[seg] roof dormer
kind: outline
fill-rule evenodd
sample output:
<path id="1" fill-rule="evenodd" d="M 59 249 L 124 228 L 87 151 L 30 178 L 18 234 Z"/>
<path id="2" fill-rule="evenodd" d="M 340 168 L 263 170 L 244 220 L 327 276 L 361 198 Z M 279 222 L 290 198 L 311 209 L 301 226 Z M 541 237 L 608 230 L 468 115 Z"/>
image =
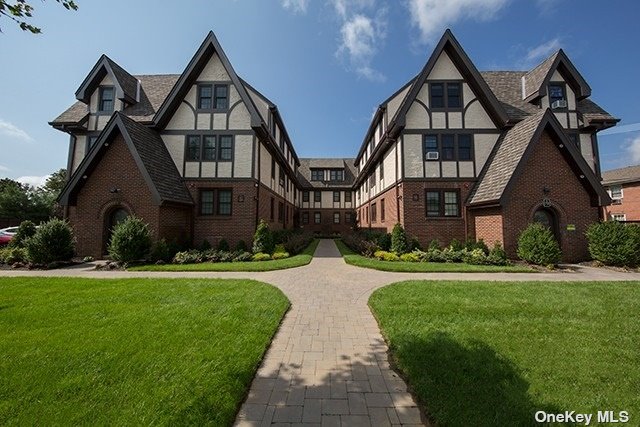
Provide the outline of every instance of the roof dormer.
<path id="1" fill-rule="evenodd" d="M 76 98 L 89 105 L 92 95 L 99 86 L 102 81 L 108 76 L 113 84 L 114 97 L 129 104 L 134 104 L 138 102 L 140 97 L 140 82 L 134 77 L 107 56 L 103 54 L 82 83 L 76 92 Z"/>

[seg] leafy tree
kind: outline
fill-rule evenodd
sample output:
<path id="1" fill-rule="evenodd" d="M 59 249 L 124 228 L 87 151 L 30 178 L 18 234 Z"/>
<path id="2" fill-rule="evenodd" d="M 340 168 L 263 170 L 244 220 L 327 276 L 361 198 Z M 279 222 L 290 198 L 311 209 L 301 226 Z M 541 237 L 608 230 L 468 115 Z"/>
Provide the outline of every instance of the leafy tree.
<path id="1" fill-rule="evenodd" d="M 35 188 L 8 178 L 0 179 L 0 217 L 14 219 L 20 222 L 24 220 L 30 220 L 37 223 L 47 220 L 54 212 L 56 209 L 55 201 L 59 193 L 60 177 L 63 173 L 64 169 L 62 169 L 53 174 L 44 186 L 39 188 Z"/>
<path id="2" fill-rule="evenodd" d="M 52 194 L 57 198 L 61 192 L 65 185 L 67 181 L 67 170 L 64 168 L 62 168 L 57 171 L 51 174 L 47 179 L 44 185 L 44 190 Z"/>
<path id="3" fill-rule="evenodd" d="M 27 2 L 27 0 L 16 0 L 12 2 L 8 0 L 0 0 L 0 15 L 6 16 L 17 23 L 23 31 L 28 31 L 34 34 L 38 34 L 42 32 L 40 28 L 30 24 L 26 20 L 33 17 L 34 7 Z M 78 7 L 74 0 L 56 0 L 56 2 L 62 5 L 66 10 L 77 10 Z"/>

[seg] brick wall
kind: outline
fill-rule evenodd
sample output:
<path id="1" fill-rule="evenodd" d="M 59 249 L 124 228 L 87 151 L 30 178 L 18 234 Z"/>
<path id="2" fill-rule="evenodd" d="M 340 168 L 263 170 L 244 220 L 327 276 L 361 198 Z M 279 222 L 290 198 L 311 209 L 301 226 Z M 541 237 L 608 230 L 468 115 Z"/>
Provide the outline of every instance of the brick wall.
<path id="1" fill-rule="evenodd" d="M 260 183 L 259 210 L 259 218 L 264 220 L 268 223 L 271 230 L 289 229 L 294 228 L 295 222 L 296 209 L 294 205 L 289 202 L 266 186 Z M 278 213 L 279 202 L 284 204 L 284 208 L 288 210 L 288 216 L 286 210 L 284 213 L 284 217 L 282 221 L 279 220 Z M 272 197 L 274 201 L 274 205 L 273 220 L 271 220 L 271 201 Z"/>
<path id="2" fill-rule="evenodd" d="M 108 238 L 107 228 L 108 216 L 116 208 L 123 207 L 133 214 L 141 218 L 148 223 L 155 238 L 158 234 L 159 207 L 153 204 L 151 193 L 122 137 L 118 135 L 108 147 L 100 148 L 104 151 L 102 159 L 90 174 L 77 194 L 75 206 L 70 206 L 68 218 L 73 228 L 76 239 L 76 255 L 83 257 L 89 255 L 100 259 L 105 252 Z M 113 188 L 119 189 L 117 193 L 109 192 Z"/>
<path id="3" fill-rule="evenodd" d="M 404 227 L 409 236 L 417 238 L 425 248 L 432 240 L 437 240 L 443 245 L 447 245 L 454 239 L 461 241 L 466 241 L 466 224 L 464 204 L 474 184 L 474 181 L 448 181 L 444 182 L 424 181 L 402 181 L 403 195 L 402 203 L 404 212 Z M 461 217 L 453 218 L 426 218 L 425 189 L 459 189 Z"/>
<path id="4" fill-rule="evenodd" d="M 599 207 L 591 207 L 591 200 L 589 194 L 573 171 L 548 133 L 544 132 L 540 141 L 536 145 L 522 173 L 517 179 L 503 210 L 503 220 L 505 249 L 511 258 L 516 256 L 517 239 L 522 230 L 531 222 L 534 213 L 542 204 L 544 197 L 548 198 L 557 217 L 564 262 L 572 262 L 588 259 L 588 253 L 585 232 L 589 225 L 599 220 Z M 567 231 L 568 224 L 575 225 L 575 231 Z M 544 187 L 549 190 L 548 195 L 543 193 Z"/>
<path id="5" fill-rule="evenodd" d="M 402 214 L 398 219 L 398 195 L 401 195 L 401 186 L 397 191 L 394 185 L 365 204 L 358 208 L 359 228 L 369 228 L 384 231 L 391 232 L 395 224 L 399 222 L 403 223 Z M 370 216 L 366 217 L 365 213 L 366 211 L 365 206 L 368 206 L 370 211 L 373 204 L 376 204 L 376 220 L 372 222 Z M 385 208 L 384 222 L 382 219 L 381 201 L 384 200 Z"/>
<path id="6" fill-rule="evenodd" d="M 604 209 L 606 219 L 610 219 L 612 214 L 625 214 L 626 218 L 626 221 L 640 221 L 640 182 L 623 184 L 623 196 L 621 204 L 607 206 Z"/>
<path id="7" fill-rule="evenodd" d="M 482 239 L 491 249 L 496 241 L 504 246 L 503 219 L 501 208 L 495 207 L 493 208 L 476 209 L 468 211 L 469 233 L 470 238 L 474 238 L 476 241 Z"/>
<path id="8" fill-rule="evenodd" d="M 324 234 L 333 234 L 337 233 L 342 234 L 351 232 L 355 224 L 355 211 L 352 209 L 300 209 L 299 214 L 300 228 L 307 231 Z M 314 215 L 317 211 L 321 213 L 321 224 L 315 224 L 314 219 Z M 345 213 L 352 213 L 352 222 L 348 224 L 345 221 Z M 305 212 L 309 214 L 309 221 L 306 225 L 301 221 Z M 334 223 L 334 213 L 340 213 L 340 222 L 337 224 Z"/>

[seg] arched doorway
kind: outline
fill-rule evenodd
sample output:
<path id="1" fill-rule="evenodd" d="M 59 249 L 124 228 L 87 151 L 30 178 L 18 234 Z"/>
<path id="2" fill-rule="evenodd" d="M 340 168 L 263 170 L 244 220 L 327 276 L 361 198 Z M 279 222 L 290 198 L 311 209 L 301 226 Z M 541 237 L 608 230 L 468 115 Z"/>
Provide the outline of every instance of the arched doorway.
<path id="1" fill-rule="evenodd" d="M 105 221 L 104 239 L 103 252 L 107 253 L 108 246 L 111 239 L 112 234 L 114 227 L 125 220 L 129 215 L 129 211 L 121 206 L 119 206 L 110 210 L 107 214 Z"/>
<path id="2" fill-rule="evenodd" d="M 557 215 L 555 211 L 549 208 L 543 207 L 539 207 L 534 213 L 533 218 L 533 222 L 541 224 L 550 229 L 555 237 L 559 244 L 561 243 L 559 234 L 558 223 Z"/>

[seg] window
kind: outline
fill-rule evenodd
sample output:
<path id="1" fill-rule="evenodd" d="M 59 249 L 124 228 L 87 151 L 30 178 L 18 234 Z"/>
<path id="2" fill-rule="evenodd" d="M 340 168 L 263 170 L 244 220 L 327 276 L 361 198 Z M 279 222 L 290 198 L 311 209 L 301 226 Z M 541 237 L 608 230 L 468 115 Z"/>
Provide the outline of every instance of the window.
<path id="1" fill-rule="evenodd" d="M 371 222 L 376 222 L 377 220 L 377 210 L 376 203 L 373 203 L 371 206 L 371 212 L 370 210 L 371 216 L 370 218 Z"/>
<path id="2" fill-rule="evenodd" d="M 612 214 L 611 215 L 611 219 L 615 221 L 622 221 L 622 222 L 626 221 L 626 214 L 616 213 Z"/>
<path id="3" fill-rule="evenodd" d="M 284 220 L 284 204 L 283 202 L 279 202 L 278 207 L 278 220 L 279 222 L 283 222 Z"/>
<path id="4" fill-rule="evenodd" d="M 283 187 L 284 187 L 285 181 L 285 174 L 284 169 L 280 164 L 279 169 L 279 185 Z"/>
<path id="5" fill-rule="evenodd" d="M 214 89 L 215 91 L 215 109 L 219 109 L 224 110 L 228 109 L 228 85 L 215 85 Z"/>
<path id="6" fill-rule="evenodd" d="M 385 220 L 385 200 L 384 198 L 380 200 L 380 214 L 381 222 L 384 222 Z"/>
<path id="7" fill-rule="evenodd" d="M 623 190 L 621 185 L 614 185 L 609 188 L 609 192 L 610 196 L 612 199 L 616 199 L 618 200 L 623 198 Z"/>
<path id="8" fill-rule="evenodd" d="M 303 212 L 302 215 L 302 223 L 304 224 L 308 224 L 309 222 L 309 212 Z"/>
<path id="9" fill-rule="evenodd" d="M 423 141 L 424 159 L 428 161 L 471 161 L 473 158 L 473 140 L 471 134 L 441 134 L 439 135 L 425 135 Z M 429 153 L 438 153 L 437 157 Z"/>
<path id="10" fill-rule="evenodd" d="M 309 202 L 309 191 L 303 191 L 303 202 Z"/>
<path id="11" fill-rule="evenodd" d="M 99 87 L 99 95 L 98 112 L 112 112 L 114 109 L 114 87 L 110 86 L 104 87 Z"/>
<path id="12" fill-rule="evenodd" d="M 333 169 L 335 170 L 330 170 L 330 181 L 344 181 L 344 171 L 340 169 Z"/>
<path id="13" fill-rule="evenodd" d="M 333 202 L 335 202 L 339 203 L 341 199 L 340 192 L 341 191 L 334 191 L 333 194 Z"/>
<path id="14" fill-rule="evenodd" d="M 549 101 L 552 106 L 554 102 L 559 101 L 566 100 L 565 92 L 565 88 L 564 84 L 553 84 L 553 83 L 549 85 Z"/>
<path id="15" fill-rule="evenodd" d="M 459 194 L 458 190 L 427 190 L 425 195 L 426 205 L 426 217 L 456 217 L 460 216 L 459 199 Z"/>
<path id="16" fill-rule="evenodd" d="M 383 162 L 380 162 L 379 167 L 379 177 L 380 181 L 384 180 L 384 167 Z"/>
<path id="17" fill-rule="evenodd" d="M 375 187 L 375 168 L 372 172 L 372 173 L 369 178 L 369 188 L 371 188 Z"/>
<path id="18" fill-rule="evenodd" d="M 232 161 L 233 141 L 233 137 L 228 135 L 219 137 L 219 150 L 218 159 L 221 161 Z"/>
<path id="19" fill-rule="evenodd" d="M 462 99 L 462 84 L 459 82 L 445 82 L 441 83 L 430 83 L 430 107 L 438 109 L 449 108 L 451 109 L 462 108 L 463 104 Z"/>
<path id="20" fill-rule="evenodd" d="M 276 174 L 276 163 L 275 158 L 272 157 L 271 168 L 271 178 L 275 180 Z"/>
<path id="21" fill-rule="evenodd" d="M 320 169 L 312 169 L 311 172 L 311 180 L 314 181 L 322 181 L 324 178 L 324 171 Z"/>
<path id="22" fill-rule="evenodd" d="M 314 223 L 317 224 L 321 224 L 321 212 L 315 212 L 314 215 Z"/>
<path id="23" fill-rule="evenodd" d="M 441 156 L 440 156 L 443 161 L 451 161 L 455 160 L 455 149 L 454 134 L 445 134 L 441 136 Z"/>
<path id="24" fill-rule="evenodd" d="M 232 195 L 231 190 L 218 190 L 218 206 L 217 215 L 231 215 Z"/>
<path id="25" fill-rule="evenodd" d="M 282 152 L 284 153 L 285 151 L 285 141 L 283 136 L 281 133 L 279 141 L 279 146 Z"/>
<path id="26" fill-rule="evenodd" d="M 321 192 L 319 191 L 314 191 L 314 202 L 321 202 Z"/>
<path id="27" fill-rule="evenodd" d="M 213 89 L 212 85 L 208 84 L 202 84 L 198 86 L 198 95 L 197 108 L 202 110 L 207 108 L 207 110 L 212 108 L 212 101 Z"/>
<path id="28" fill-rule="evenodd" d="M 353 214 L 350 212 L 346 212 L 345 215 L 345 224 L 351 224 L 353 221 Z"/>
<path id="29" fill-rule="evenodd" d="M 208 135 L 203 137 L 202 156 L 202 161 L 212 161 L 216 159 L 216 145 L 215 136 L 210 136 Z"/>
<path id="30" fill-rule="evenodd" d="M 201 204 L 200 202 L 201 209 L 200 211 L 201 215 L 213 215 L 214 211 L 214 190 L 202 190 L 201 193 Z"/>
<path id="31" fill-rule="evenodd" d="M 364 218 L 367 219 L 369 219 L 369 206 L 366 206 L 365 210 L 365 214 Z"/>
<path id="32" fill-rule="evenodd" d="M 352 202 L 352 193 L 349 191 L 345 191 L 345 202 Z"/>
<path id="33" fill-rule="evenodd" d="M 270 220 L 273 221 L 274 219 L 274 215 L 275 201 L 273 197 L 271 197 L 270 202 Z"/>
<path id="34" fill-rule="evenodd" d="M 228 189 L 209 189 L 200 191 L 200 215 L 214 215 L 227 216 L 231 215 L 232 209 L 232 191 Z"/>
<path id="35" fill-rule="evenodd" d="M 333 217 L 333 223 L 335 224 L 339 224 L 340 222 L 340 213 L 338 212 L 334 212 Z"/>
<path id="36" fill-rule="evenodd" d="M 200 136 L 187 136 L 186 157 L 186 161 L 200 161 Z"/>
<path id="37" fill-rule="evenodd" d="M 98 138 L 97 134 L 96 136 L 88 136 L 87 139 L 87 151 L 92 148 L 95 144 Z"/>

